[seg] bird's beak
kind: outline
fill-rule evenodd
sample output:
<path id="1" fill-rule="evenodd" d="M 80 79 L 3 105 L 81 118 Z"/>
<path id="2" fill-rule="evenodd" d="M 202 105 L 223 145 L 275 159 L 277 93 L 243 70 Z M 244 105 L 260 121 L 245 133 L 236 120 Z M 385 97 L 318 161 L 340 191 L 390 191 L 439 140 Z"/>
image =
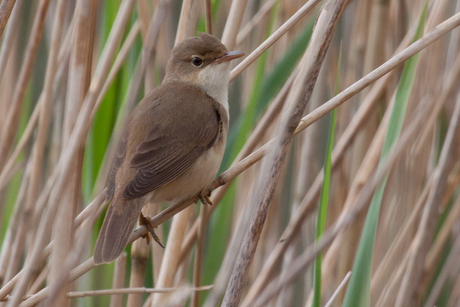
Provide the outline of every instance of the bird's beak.
<path id="1" fill-rule="evenodd" d="M 244 52 L 234 51 L 230 51 L 232 52 L 228 52 L 223 56 L 221 57 L 216 59 L 214 62 L 215 63 L 221 63 L 230 61 L 234 59 L 239 58 L 245 55 L 245 53 Z"/>

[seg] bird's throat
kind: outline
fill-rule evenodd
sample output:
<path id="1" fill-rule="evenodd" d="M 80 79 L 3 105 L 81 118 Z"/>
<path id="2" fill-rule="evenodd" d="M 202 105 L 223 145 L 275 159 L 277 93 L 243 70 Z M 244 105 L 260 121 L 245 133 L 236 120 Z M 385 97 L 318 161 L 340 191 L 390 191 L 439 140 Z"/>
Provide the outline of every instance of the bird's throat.
<path id="1" fill-rule="evenodd" d="M 227 113 L 229 112 L 228 97 L 228 87 L 230 67 L 227 63 L 223 63 L 225 64 L 210 65 L 202 70 L 199 75 L 197 85 L 201 87 L 206 94 L 214 99 L 223 106 Z"/>

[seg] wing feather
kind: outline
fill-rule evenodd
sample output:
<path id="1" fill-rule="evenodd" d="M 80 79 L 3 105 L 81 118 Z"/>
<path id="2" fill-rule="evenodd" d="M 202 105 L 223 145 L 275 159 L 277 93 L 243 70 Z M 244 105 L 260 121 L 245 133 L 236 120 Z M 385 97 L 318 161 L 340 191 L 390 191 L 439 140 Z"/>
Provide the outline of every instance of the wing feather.
<path id="1" fill-rule="evenodd" d="M 117 146 L 113 160 L 111 169 L 109 173 L 109 177 L 107 186 L 106 195 L 105 197 L 107 201 L 113 197 L 115 189 L 115 181 L 116 173 L 123 163 L 125 158 L 127 146 L 128 136 L 128 130 L 125 130 L 122 135 Z"/>
<path id="2" fill-rule="evenodd" d="M 221 120 L 219 113 L 215 109 L 213 100 L 203 92 L 195 87 L 191 87 L 181 95 L 169 88 L 163 87 L 163 92 L 150 98 L 151 107 L 148 112 L 139 113 L 133 120 L 139 123 L 147 122 L 152 123 L 150 128 L 138 145 L 135 151 L 129 159 L 129 166 L 137 170 L 134 177 L 126 186 L 123 192 L 123 198 L 132 199 L 140 197 L 172 181 L 185 172 L 215 141 L 219 134 L 219 127 Z M 159 97 L 163 97 L 168 103 L 160 103 Z M 181 108 L 181 112 L 177 112 L 177 108 Z"/>

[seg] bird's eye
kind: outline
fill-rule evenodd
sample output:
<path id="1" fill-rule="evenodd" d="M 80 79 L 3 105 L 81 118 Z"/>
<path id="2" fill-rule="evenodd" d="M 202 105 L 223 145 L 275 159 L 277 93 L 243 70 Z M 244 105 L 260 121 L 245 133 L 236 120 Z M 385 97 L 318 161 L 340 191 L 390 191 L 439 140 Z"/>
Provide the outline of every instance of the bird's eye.
<path id="1" fill-rule="evenodd" d="M 193 57 L 192 60 L 192 65 L 196 66 L 194 67 L 199 67 L 203 64 L 203 60 L 199 57 Z"/>

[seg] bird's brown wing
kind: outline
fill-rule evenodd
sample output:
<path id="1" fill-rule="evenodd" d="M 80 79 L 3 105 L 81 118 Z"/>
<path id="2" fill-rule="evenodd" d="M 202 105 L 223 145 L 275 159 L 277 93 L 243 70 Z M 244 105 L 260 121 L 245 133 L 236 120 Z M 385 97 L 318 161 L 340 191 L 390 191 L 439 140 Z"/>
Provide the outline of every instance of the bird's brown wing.
<path id="1" fill-rule="evenodd" d="M 129 130 L 127 128 L 121 136 L 121 137 L 117 146 L 113 160 L 111 169 L 108 177 L 108 181 L 107 188 L 105 196 L 106 200 L 107 201 L 112 198 L 115 190 L 115 180 L 116 174 L 118 170 L 121 166 L 124 161 L 127 147 L 128 135 Z"/>
<path id="2" fill-rule="evenodd" d="M 161 97 L 169 96 L 169 104 L 154 105 L 149 113 L 150 121 L 153 125 L 143 140 L 138 146 L 130 161 L 130 166 L 137 170 L 135 177 L 129 182 L 123 193 L 123 198 L 132 199 L 140 197 L 170 182 L 185 172 L 197 159 L 204 152 L 214 143 L 218 136 L 220 121 L 219 113 L 214 109 L 212 99 L 200 90 L 192 87 L 181 96 L 167 88 L 162 90 L 168 92 Z"/>

